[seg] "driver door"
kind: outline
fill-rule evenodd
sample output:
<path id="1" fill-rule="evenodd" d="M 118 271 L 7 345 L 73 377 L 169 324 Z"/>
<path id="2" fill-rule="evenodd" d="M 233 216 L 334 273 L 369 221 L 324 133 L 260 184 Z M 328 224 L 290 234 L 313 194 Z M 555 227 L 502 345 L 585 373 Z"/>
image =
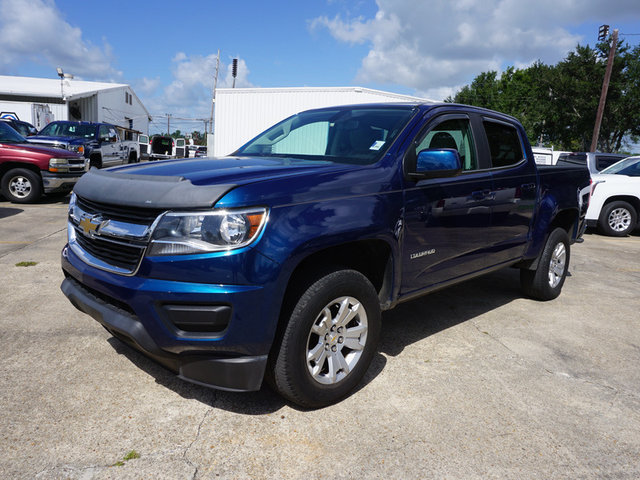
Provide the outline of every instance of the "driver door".
<path id="1" fill-rule="evenodd" d="M 492 188 L 492 174 L 481 166 L 470 116 L 457 114 L 446 114 L 437 117 L 416 137 L 405 158 L 405 170 L 409 175 L 405 190 L 404 237 L 402 259 L 403 274 L 400 295 L 409 295 L 484 268 L 490 261 L 484 253 L 488 245 L 488 231 L 491 221 L 491 210 L 490 199 Z M 416 179 L 410 175 L 419 152 L 425 149 L 455 149 L 460 157 L 463 170 L 458 176 L 449 177 Z"/>

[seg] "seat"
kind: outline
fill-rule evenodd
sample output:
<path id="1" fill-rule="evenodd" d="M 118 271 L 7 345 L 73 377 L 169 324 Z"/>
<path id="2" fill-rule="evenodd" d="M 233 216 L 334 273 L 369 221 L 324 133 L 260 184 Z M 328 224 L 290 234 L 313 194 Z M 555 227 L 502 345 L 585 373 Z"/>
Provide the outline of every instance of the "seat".
<path id="1" fill-rule="evenodd" d="M 432 138 L 429 145 L 429 148 L 434 149 L 452 149 L 457 150 L 457 145 L 452 135 L 446 132 L 437 132 Z"/>

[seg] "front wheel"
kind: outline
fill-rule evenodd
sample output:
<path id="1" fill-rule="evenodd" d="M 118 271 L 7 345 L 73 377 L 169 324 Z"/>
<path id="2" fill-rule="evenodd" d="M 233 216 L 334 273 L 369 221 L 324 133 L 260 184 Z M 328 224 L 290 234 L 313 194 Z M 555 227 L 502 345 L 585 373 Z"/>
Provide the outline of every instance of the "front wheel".
<path id="1" fill-rule="evenodd" d="M 634 208 L 629 203 L 622 201 L 615 201 L 605 205 L 602 210 L 598 223 L 601 231 L 605 235 L 622 237 L 631 233 L 635 229 L 637 218 L 637 214 Z"/>
<path id="2" fill-rule="evenodd" d="M 27 169 L 17 168 L 8 171 L 1 179 L 1 190 L 3 195 L 10 201 L 14 203 L 31 203 L 36 201 L 41 197 L 42 193 L 41 179 L 37 174 L 32 171 Z"/>
<path id="3" fill-rule="evenodd" d="M 272 356 L 270 366 L 270 379 L 278 392 L 286 398 L 304 407 L 317 408 L 329 405 L 341 399 L 354 389 L 365 373 L 373 357 L 380 336 L 381 314 L 376 290 L 365 276 L 355 270 L 338 270 L 318 278 L 308 287 L 296 302 L 277 349 Z"/>
<path id="4" fill-rule="evenodd" d="M 570 256 L 570 248 L 568 235 L 564 229 L 560 228 L 556 228 L 549 236 L 545 245 L 537 266 L 536 270 L 521 270 L 520 274 L 521 286 L 525 294 L 533 298 L 544 301 L 554 299 L 559 296 L 568 272 Z"/>

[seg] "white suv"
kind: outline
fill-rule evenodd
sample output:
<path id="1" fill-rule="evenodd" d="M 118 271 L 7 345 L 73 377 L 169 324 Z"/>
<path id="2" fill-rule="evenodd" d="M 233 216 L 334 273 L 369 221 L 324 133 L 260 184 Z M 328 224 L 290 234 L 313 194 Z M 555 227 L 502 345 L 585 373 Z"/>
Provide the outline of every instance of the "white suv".
<path id="1" fill-rule="evenodd" d="M 597 225 L 602 233 L 612 236 L 624 236 L 630 234 L 638 225 L 638 214 L 640 210 L 640 155 L 624 159 L 605 169 L 599 174 L 592 175 L 592 195 L 586 215 L 587 224 L 592 227 Z"/>

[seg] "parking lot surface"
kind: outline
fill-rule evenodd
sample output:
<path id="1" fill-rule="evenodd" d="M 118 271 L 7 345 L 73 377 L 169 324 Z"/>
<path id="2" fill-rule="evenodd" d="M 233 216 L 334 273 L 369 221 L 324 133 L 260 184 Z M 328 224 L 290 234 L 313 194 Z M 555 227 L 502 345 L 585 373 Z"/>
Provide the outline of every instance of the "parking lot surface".
<path id="1" fill-rule="evenodd" d="M 370 370 L 357 391 L 337 405 L 314 411 L 301 410 L 285 402 L 266 387 L 256 393 L 238 394 L 217 391 L 186 383 L 110 336 L 96 321 L 74 309 L 60 291 L 59 254 L 66 240 L 66 197 L 55 197 L 34 205 L 13 205 L 0 198 L 0 389 L 2 412 L 0 427 L 0 478 L 24 479 L 191 478 L 275 478 L 600 479 L 640 479 L 640 235 L 618 239 L 587 233 L 584 243 L 573 246 L 570 271 L 561 297 L 546 304 L 521 297 L 516 270 L 508 269 L 404 304 L 383 315 L 382 340 Z"/>

